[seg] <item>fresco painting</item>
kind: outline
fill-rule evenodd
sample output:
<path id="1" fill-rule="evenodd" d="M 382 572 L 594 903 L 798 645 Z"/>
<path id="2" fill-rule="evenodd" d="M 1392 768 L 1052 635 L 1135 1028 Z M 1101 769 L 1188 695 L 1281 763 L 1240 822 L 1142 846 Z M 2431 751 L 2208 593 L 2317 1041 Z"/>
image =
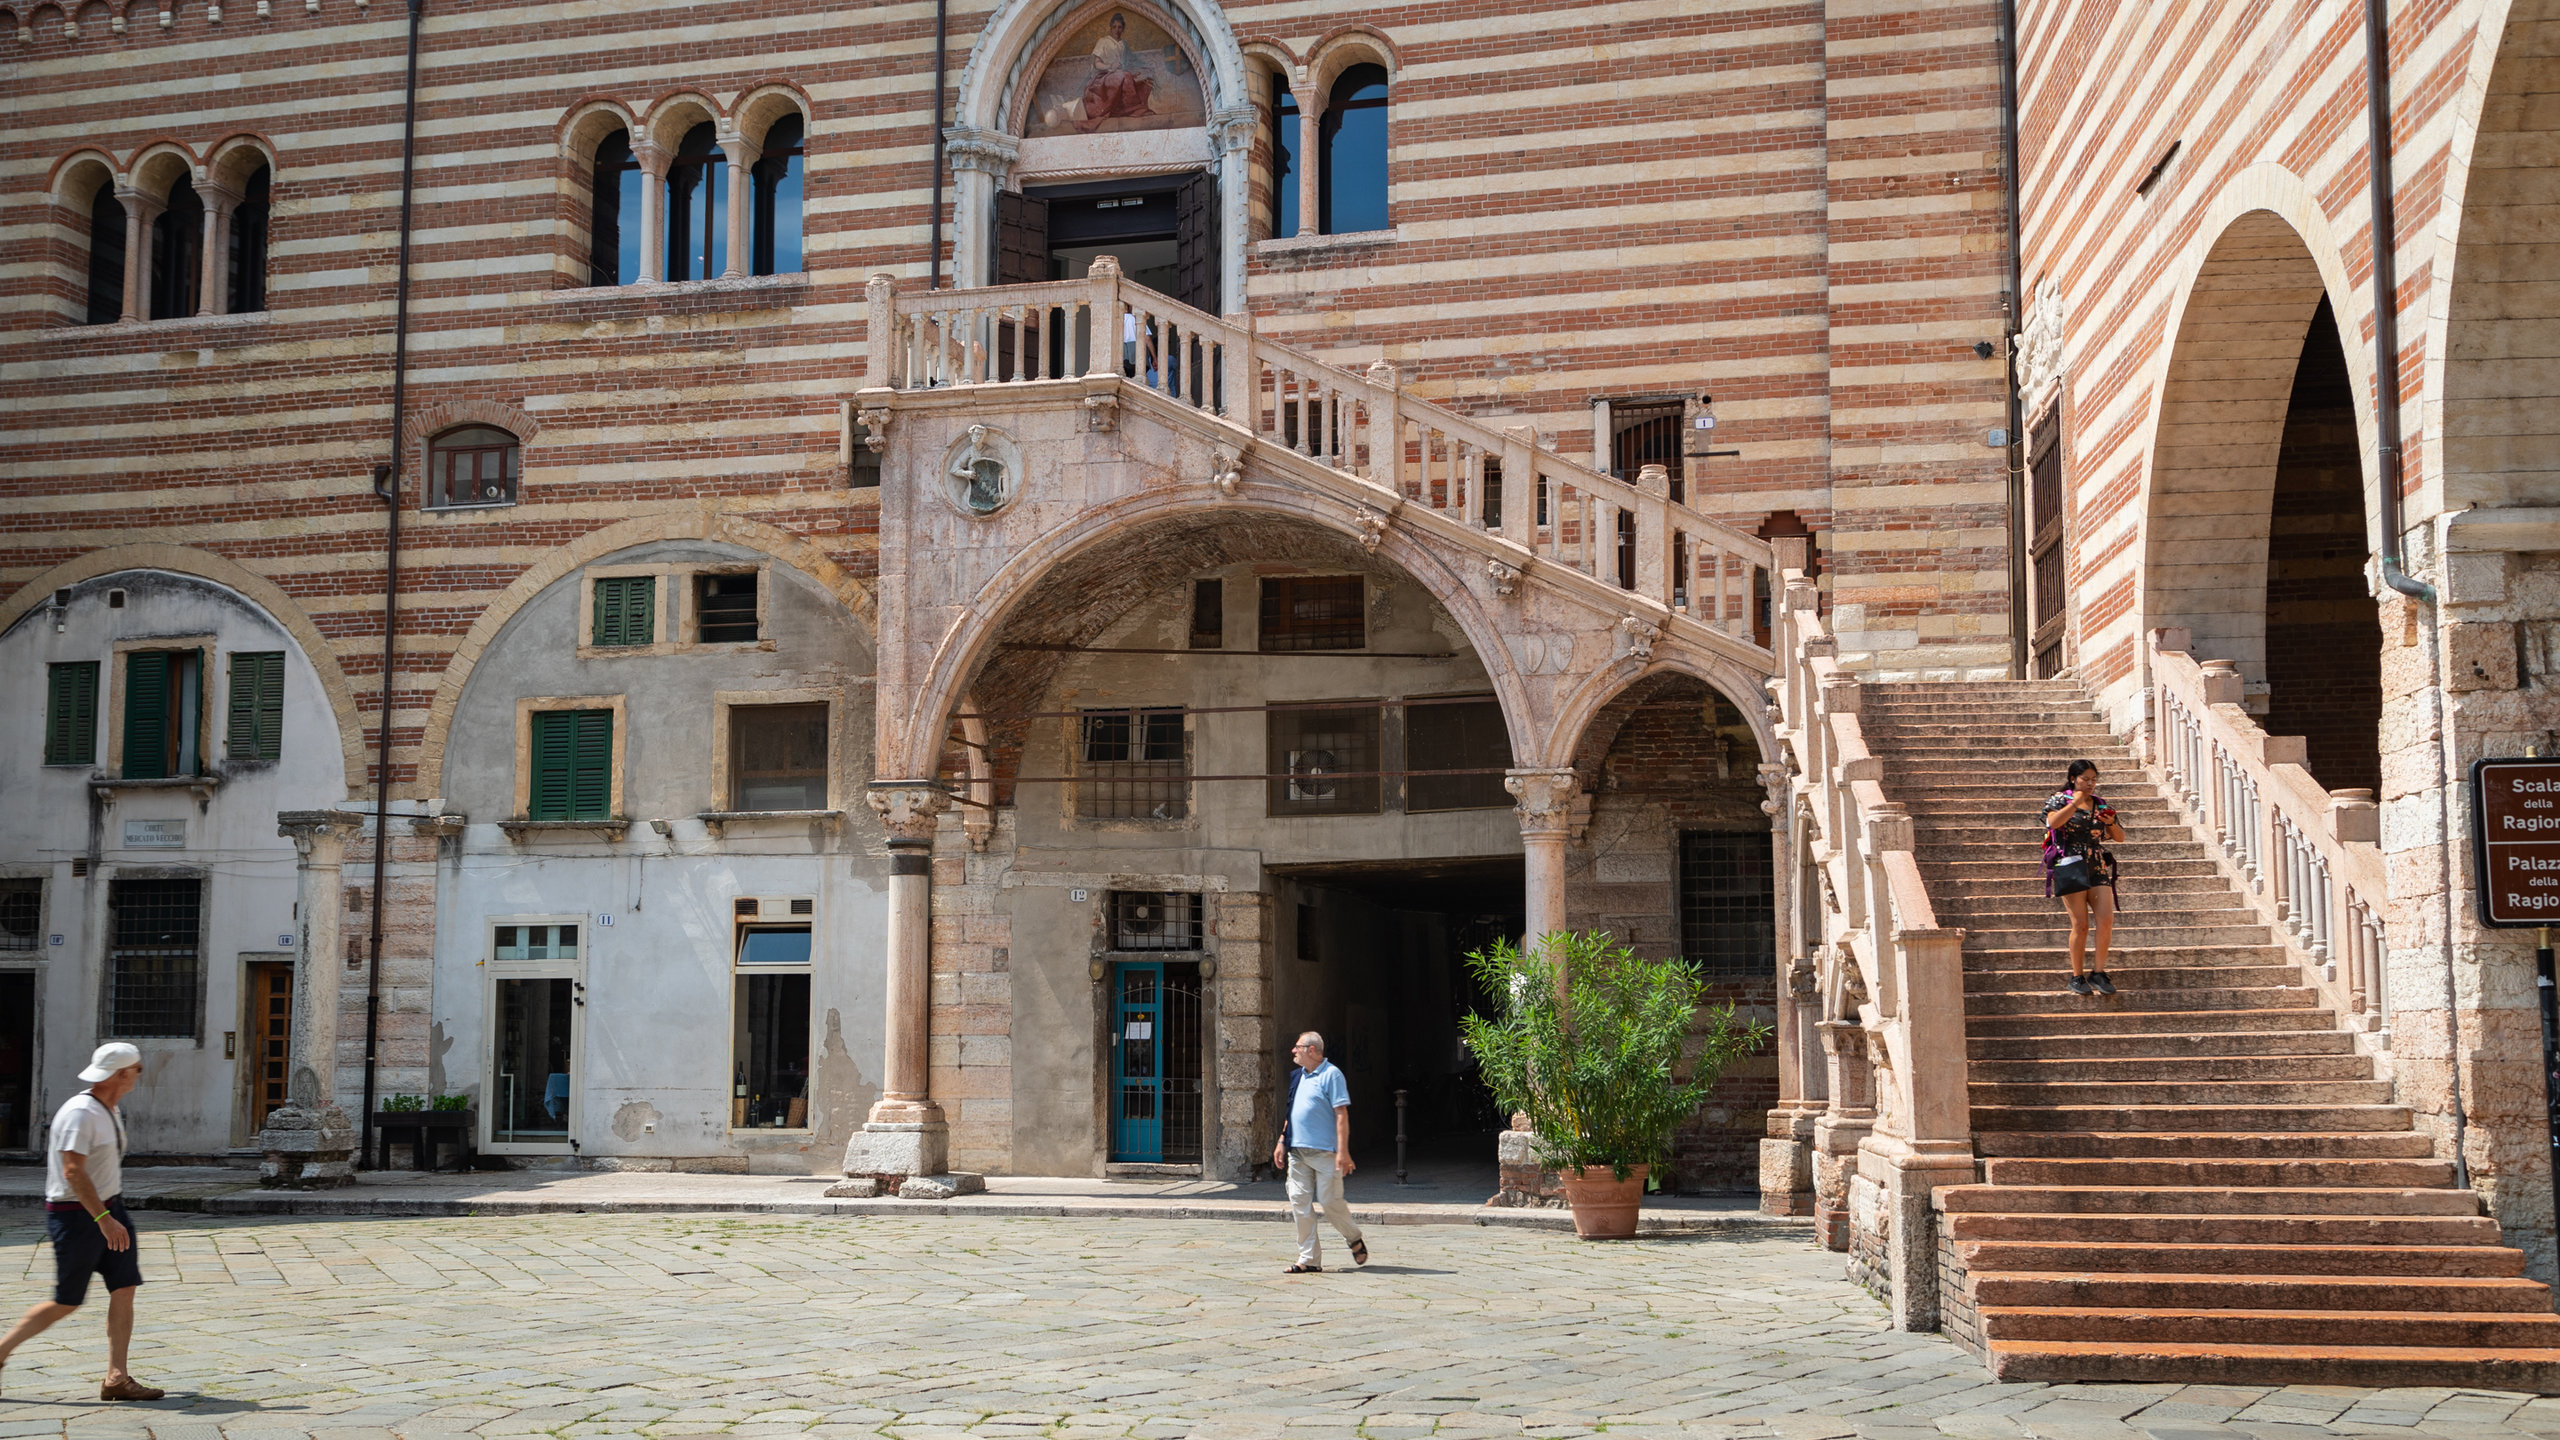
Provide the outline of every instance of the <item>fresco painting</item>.
<path id="1" fill-rule="evenodd" d="M 1139 11 L 1115 9 L 1099 13 L 1068 35 L 1036 86 L 1027 137 L 1036 137 L 1159 130 L 1203 126 L 1206 118 L 1202 86 L 1188 58 L 1163 27 Z"/>

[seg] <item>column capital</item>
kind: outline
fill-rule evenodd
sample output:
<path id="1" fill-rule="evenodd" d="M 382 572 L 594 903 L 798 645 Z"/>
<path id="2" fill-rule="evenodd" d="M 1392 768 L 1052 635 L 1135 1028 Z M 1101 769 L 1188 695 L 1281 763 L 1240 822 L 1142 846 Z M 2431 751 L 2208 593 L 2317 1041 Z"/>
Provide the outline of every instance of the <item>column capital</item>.
<path id="1" fill-rule="evenodd" d="M 727 163 L 732 166 L 744 168 L 753 166 L 761 157 L 761 147 L 747 140 L 742 134 L 731 133 L 718 138 L 716 143 L 723 152 Z"/>
<path id="2" fill-rule="evenodd" d="M 305 863 L 309 863 L 316 846 L 324 842 L 344 843 L 362 834 L 367 818 L 359 813 L 339 810 L 279 811 L 277 818 L 279 835 L 292 840 Z"/>
<path id="3" fill-rule="evenodd" d="M 1020 142 L 1002 132 L 975 126 L 955 124 L 945 128 L 946 155 L 954 172 L 972 172 L 990 175 L 1000 183 L 1010 176 L 1020 154 Z"/>
<path id="4" fill-rule="evenodd" d="M 1516 812 L 1524 836 L 1561 836 L 1570 830 L 1573 802 L 1579 788 L 1578 772 L 1569 768 L 1522 768 L 1509 770 L 1504 777 L 1504 788 L 1516 797 Z"/>
<path id="5" fill-rule="evenodd" d="M 893 846 L 931 846 L 939 815 L 952 804 L 948 791 L 936 782 L 925 780 L 872 782 L 865 798 L 881 819 Z"/>
<path id="6" fill-rule="evenodd" d="M 673 157 L 672 153 L 652 140 L 644 137 L 634 139 L 632 146 L 634 158 L 647 176 L 654 180 L 664 181 Z"/>
<path id="7" fill-rule="evenodd" d="M 1216 149 L 1222 153 L 1246 151 L 1250 148 L 1262 121 L 1259 107 L 1248 105 L 1222 108 L 1209 115 L 1206 127 Z"/>

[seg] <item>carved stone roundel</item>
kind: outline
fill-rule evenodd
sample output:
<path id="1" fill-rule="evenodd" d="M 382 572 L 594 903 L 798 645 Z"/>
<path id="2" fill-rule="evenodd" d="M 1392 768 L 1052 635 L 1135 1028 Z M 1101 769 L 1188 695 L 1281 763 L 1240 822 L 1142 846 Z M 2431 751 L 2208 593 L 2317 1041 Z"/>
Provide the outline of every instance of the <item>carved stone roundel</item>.
<path id="1" fill-rule="evenodd" d="M 948 446 L 941 466 L 940 489 L 947 502 L 960 513 L 971 518 L 985 518 L 1000 512 L 1017 497 L 1022 480 L 1021 448 L 1007 432 L 987 424 L 972 424 Z"/>

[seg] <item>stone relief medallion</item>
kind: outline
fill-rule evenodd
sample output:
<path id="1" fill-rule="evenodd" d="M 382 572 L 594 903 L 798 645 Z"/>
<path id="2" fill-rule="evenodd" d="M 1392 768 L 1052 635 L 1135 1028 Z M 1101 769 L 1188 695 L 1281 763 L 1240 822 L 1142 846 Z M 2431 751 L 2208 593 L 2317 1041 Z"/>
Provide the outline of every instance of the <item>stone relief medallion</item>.
<path id="1" fill-rule="evenodd" d="M 1007 432 L 986 424 L 973 424 L 947 448 L 942 467 L 942 490 L 947 501 L 962 514 L 975 518 L 991 517 L 1010 503 L 1019 492 L 1022 468 L 1020 447 Z"/>

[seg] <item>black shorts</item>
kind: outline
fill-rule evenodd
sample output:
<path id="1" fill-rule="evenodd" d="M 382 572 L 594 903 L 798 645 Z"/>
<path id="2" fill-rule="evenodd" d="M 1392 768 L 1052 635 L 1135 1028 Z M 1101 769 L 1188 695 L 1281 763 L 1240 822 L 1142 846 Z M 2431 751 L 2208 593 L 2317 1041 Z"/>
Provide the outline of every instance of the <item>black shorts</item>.
<path id="1" fill-rule="evenodd" d="M 100 1224 L 86 1213 L 48 1210 L 47 1227 L 56 1257 L 57 1275 L 54 1303 L 74 1307 L 84 1303 L 92 1274 L 102 1276 L 110 1293 L 143 1284 L 138 1262 L 138 1232 L 120 1197 L 106 1201 L 107 1210 L 136 1240 L 121 1251 L 109 1249 Z"/>

